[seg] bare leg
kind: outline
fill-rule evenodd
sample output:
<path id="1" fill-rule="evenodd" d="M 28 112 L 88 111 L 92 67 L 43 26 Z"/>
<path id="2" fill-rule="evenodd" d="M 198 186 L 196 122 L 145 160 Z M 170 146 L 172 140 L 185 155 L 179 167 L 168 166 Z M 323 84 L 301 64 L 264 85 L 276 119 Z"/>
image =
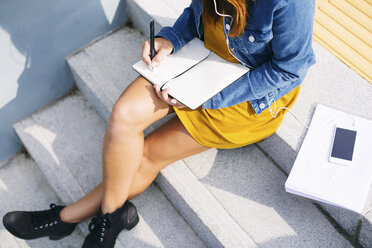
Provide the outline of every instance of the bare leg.
<path id="1" fill-rule="evenodd" d="M 60 217 L 62 221 L 69 223 L 77 223 L 96 215 L 101 205 L 103 194 L 103 184 L 102 182 L 98 185 L 84 197 L 78 201 L 62 209 L 60 213 Z"/>
<path id="2" fill-rule="evenodd" d="M 210 149 L 197 143 L 189 134 L 176 115 L 174 118 L 167 122 L 147 136 L 145 140 L 144 152 L 141 164 L 135 175 L 130 188 L 128 199 L 132 199 L 144 191 L 153 181 L 161 169 L 174 162 L 184 158 L 201 152 Z M 61 211 L 61 219 L 68 222 L 79 222 L 96 214 L 101 204 L 103 196 L 103 183 L 100 183 L 98 186 L 82 199 Z"/>
<path id="3" fill-rule="evenodd" d="M 103 183 L 104 187 L 104 194 L 101 208 L 103 213 L 110 213 L 121 207 L 127 199 L 131 184 L 135 174 L 140 166 L 144 150 L 144 139 L 143 130 L 154 122 L 162 118 L 174 110 L 173 108 L 159 99 L 150 83 L 140 76 L 124 91 L 114 106 L 110 116 L 104 138 L 102 150 Z"/>
<path id="4" fill-rule="evenodd" d="M 190 151 L 185 147 L 182 151 L 182 145 L 174 147 L 175 141 L 172 137 L 172 142 L 167 149 L 169 152 L 168 156 L 162 151 L 157 151 L 152 144 L 162 142 L 162 148 L 164 146 L 161 133 L 162 133 L 169 139 L 169 134 L 165 135 L 168 127 L 172 135 L 181 134 L 188 138 L 192 145 L 206 149 L 204 146 L 200 146 L 188 133 L 178 118 L 174 119 L 169 123 L 179 123 L 175 125 L 166 124 L 148 136 L 145 143 L 143 140 L 143 130 L 152 123 L 173 111 L 173 108 L 160 100 L 155 93 L 149 82 L 141 77 L 139 77 L 122 93 L 115 105 L 111 114 L 105 136 L 103 148 L 103 161 L 108 161 L 109 166 L 103 166 L 104 176 L 104 180 L 110 178 L 108 185 L 109 190 L 106 189 L 105 184 L 100 184 L 85 197 L 77 202 L 66 208 L 61 213 L 61 219 L 67 222 L 78 222 L 96 214 L 101 203 L 104 210 L 104 199 L 102 203 L 102 197 L 107 192 L 106 197 L 103 197 L 107 202 L 104 212 L 111 212 L 121 206 L 126 199 L 131 199 L 136 195 L 145 190 L 151 183 L 156 176 L 160 169 L 172 162 L 196 152 Z M 154 156 L 152 153 L 164 156 L 163 158 Z M 113 153 L 111 157 L 104 153 Z M 118 187 L 114 184 L 119 184 L 123 186 Z M 159 143 L 156 148 L 160 148 Z M 134 178 L 135 183 L 131 183 Z M 185 155 L 181 154 L 185 151 Z"/>

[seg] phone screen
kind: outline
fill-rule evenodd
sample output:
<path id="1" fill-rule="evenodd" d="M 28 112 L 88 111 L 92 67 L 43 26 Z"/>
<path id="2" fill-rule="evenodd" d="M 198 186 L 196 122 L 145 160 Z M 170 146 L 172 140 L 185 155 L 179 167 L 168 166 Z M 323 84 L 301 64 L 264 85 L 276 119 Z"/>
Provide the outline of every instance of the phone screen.
<path id="1" fill-rule="evenodd" d="M 356 136 L 356 131 L 337 127 L 336 130 L 333 146 L 331 155 L 332 157 L 347 160 L 352 161 L 353 154 Z"/>

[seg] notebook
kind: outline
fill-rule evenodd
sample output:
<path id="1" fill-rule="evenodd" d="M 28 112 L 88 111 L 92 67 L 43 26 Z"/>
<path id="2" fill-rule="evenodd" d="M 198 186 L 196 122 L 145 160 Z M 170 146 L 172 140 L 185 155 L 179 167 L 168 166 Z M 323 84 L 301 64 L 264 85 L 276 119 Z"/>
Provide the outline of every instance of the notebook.
<path id="1" fill-rule="evenodd" d="M 304 139 L 292 169 L 285 184 L 285 188 L 287 192 L 295 194 L 330 204 L 359 213 L 363 213 L 369 193 L 371 193 L 372 173 L 372 158 L 371 154 L 372 140 L 372 133 L 371 131 L 372 121 L 367 119 L 350 114 L 319 104 L 318 104 L 313 116 L 310 127 Z M 354 121 L 357 132 L 357 136 L 352 165 L 341 165 L 329 162 L 328 158 L 331 150 L 334 131 L 336 124 L 341 125 L 348 125 Z"/>
<path id="2" fill-rule="evenodd" d="M 237 63 L 232 63 L 218 56 L 218 55 L 206 48 L 201 40 L 194 38 L 181 49 L 173 54 L 166 56 L 162 63 L 151 71 L 142 60 L 133 65 L 133 69 L 143 76 L 153 84 L 158 84 L 163 89 L 169 88 L 169 95 L 188 107 L 192 109 L 196 109 L 205 102 L 219 92 L 249 71 L 249 69 L 242 65 Z"/>

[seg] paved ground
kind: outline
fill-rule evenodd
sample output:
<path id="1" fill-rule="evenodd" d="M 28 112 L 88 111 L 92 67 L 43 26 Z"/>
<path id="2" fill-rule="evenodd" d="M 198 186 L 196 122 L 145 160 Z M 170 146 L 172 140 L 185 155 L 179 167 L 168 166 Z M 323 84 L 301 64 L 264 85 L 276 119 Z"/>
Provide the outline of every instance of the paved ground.
<path id="1" fill-rule="evenodd" d="M 61 204 L 58 198 L 35 163 L 31 158 L 27 158 L 24 153 L 17 155 L 0 168 L 0 216 L 3 217 L 6 212 L 17 210 L 37 210 L 48 209 L 50 203 Z M 3 226 L 1 221 L 0 230 L 0 248 L 24 248 L 28 247 L 37 248 L 44 248 L 51 247 L 55 248 L 80 247 L 83 242 L 83 237 L 77 228 L 72 235 L 71 235 L 58 241 L 52 241 L 47 238 L 26 241 L 17 238 L 10 234 Z"/>

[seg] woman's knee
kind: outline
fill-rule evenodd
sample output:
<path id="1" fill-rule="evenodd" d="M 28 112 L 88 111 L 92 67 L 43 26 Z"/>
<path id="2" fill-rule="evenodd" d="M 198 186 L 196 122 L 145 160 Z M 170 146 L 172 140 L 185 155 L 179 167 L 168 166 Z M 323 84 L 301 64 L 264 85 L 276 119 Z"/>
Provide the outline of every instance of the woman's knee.
<path id="1" fill-rule="evenodd" d="M 142 131 L 144 124 L 145 116 L 141 115 L 141 111 L 138 107 L 136 102 L 130 102 L 132 101 L 125 102 L 121 101 L 114 104 L 113 108 L 108 121 L 108 128 L 112 130 L 131 131 L 136 131 L 134 130 Z"/>
<path id="2" fill-rule="evenodd" d="M 142 131 L 154 122 L 162 118 L 168 114 L 173 110 L 171 106 L 161 101 L 156 94 L 151 84 L 146 79 L 139 77 L 130 84 L 124 92 L 120 96 L 116 103 L 114 105 L 109 120 L 108 127 L 117 130 L 127 130 L 131 131 L 136 130 Z"/>

